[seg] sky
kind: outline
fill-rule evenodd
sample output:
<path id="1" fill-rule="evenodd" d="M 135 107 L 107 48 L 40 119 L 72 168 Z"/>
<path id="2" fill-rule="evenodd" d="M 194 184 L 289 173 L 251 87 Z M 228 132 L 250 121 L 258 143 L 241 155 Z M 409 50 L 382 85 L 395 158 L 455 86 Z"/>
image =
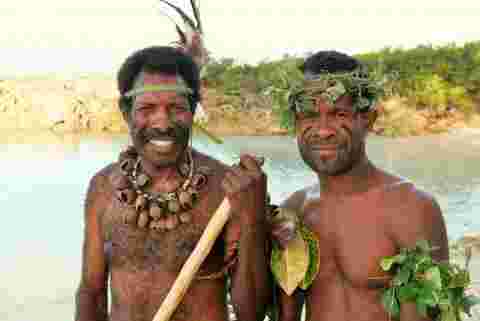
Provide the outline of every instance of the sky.
<path id="1" fill-rule="evenodd" d="M 322 49 L 333 49 L 353 54 L 389 47 L 413 47 L 420 44 L 440 45 L 452 42 L 459 44 L 469 41 L 480 40 L 480 1 L 474 0 L 409 0 L 395 1 L 377 0 L 361 1 L 357 0 L 329 1 L 299 0 L 292 1 L 272 0 L 200 0 L 200 6 L 205 32 L 206 45 L 215 58 L 231 57 L 242 63 L 256 63 L 263 60 L 273 60 L 285 54 L 299 55 Z M 164 45 L 177 39 L 173 24 L 160 13 L 163 7 L 158 0 L 87 0 L 77 1 L 55 0 L 23 0 L 7 1 L 0 2 L 0 76 L 54 73 L 65 74 L 102 73 L 113 74 L 128 55 L 141 48 L 153 45 Z M 188 0 L 170 0 L 174 3 L 188 10 Z"/>

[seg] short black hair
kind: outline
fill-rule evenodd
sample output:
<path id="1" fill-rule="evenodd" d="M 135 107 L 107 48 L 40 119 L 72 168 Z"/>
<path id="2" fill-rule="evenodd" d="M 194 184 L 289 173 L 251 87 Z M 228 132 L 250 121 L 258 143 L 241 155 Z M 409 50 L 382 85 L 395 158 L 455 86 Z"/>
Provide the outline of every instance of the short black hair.
<path id="1" fill-rule="evenodd" d="M 303 73 L 319 74 L 326 73 L 331 73 L 348 72 L 352 71 L 361 66 L 360 61 L 346 54 L 335 51 L 320 51 L 308 57 L 300 68 Z"/>
<path id="2" fill-rule="evenodd" d="M 119 105 L 122 112 L 128 112 L 131 107 L 132 99 L 124 97 L 125 93 L 131 90 L 135 79 L 140 72 L 145 72 L 164 73 L 172 75 L 180 75 L 187 84 L 193 91 L 192 95 L 188 98 L 193 112 L 200 99 L 200 76 L 198 67 L 194 62 L 191 57 L 185 54 L 176 48 L 165 46 L 152 46 L 135 52 L 127 58 L 121 66 L 117 74 L 117 85 L 121 96 Z"/>

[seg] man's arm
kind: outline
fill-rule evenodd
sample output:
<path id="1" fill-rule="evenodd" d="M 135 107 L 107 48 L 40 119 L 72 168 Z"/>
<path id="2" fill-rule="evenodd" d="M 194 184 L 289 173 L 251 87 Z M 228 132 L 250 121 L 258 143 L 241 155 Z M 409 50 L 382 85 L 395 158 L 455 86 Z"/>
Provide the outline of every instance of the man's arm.
<path id="1" fill-rule="evenodd" d="M 235 212 L 226 230 L 227 248 L 236 237 L 238 241 L 238 261 L 232 271 L 232 287 L 231 292 L 233 305 L 238 316 L 239 320 L 263 320 L 266 307 L 270 301 L 272 292 L 269 274 L 269 262 L 267 252 L 267 229 L 265 217 L 266 193 L 266 177 L 253 157 L 244 155 L 240 159 L 240 166 L 234 168 L 226 174 L 223 186 Z"/>
<path id="2" fill-rule="evenodd" d="M 263 320 L 265 309 L 271 298 L 272 285 L 269 275 L 269 262 L 267 252 L 267 247 L 266 228 L 264 223 L 259 222 L 253 227 L 241 227 L 240 236 L 238 244 L 238 260 L 236 265 L 232 271 L 232 287 L 231 292 L 233 305 L 238 316 L 239 320 Z"/>
<path id="3" fill-rule="evenodd" d="M 276 290 L 279 295 L 279 302 L 280 316 L 279 321 L 300 321 L 301 317 L 302 309 L 304 302 L 304 292 L 296 289 L 290 297 L 281 289 L 277 285 Z M 280 222 L 279 223 L 271 227 L 272 238 L 283 247 L 285 247 L 289 240 L 294 237 L 296 231 L 292 231 L 290 225 L 286 226 Z M 302 211 L 305 198 L 305 191 L 301 190 L 296 192 L 286 199 L 280 206 L 283 208 L 288 208 L 298 213 Z"/>
<path id="4" fill-rule="evenodd" d="M 280 316 L 279 321 L 300 321 L 301 317 L 302 309 L 304 301 L 304 293 L 297 289 L 290 297 L 284 291 L 277 287 L 277 293 L 279 293 L 279 302 Z"/>
<path id="5" fill-rule="evenodd" d="M 76 295 L 76 304 L 75 321 L 103 321 L 108 319 L 107 302 L 107 266 L 104 254 L 104 244 L 100 219 L 102 213 L 105 207 L 106 199 L 106 191 L 105 187 L 107 178 L 101 174 L 97 174 L 90 182 L 85 203 L 84 222 L 85 220 L 83 249 L 82 258 L 82 271 L 81 280 Z"/>
<path id="6" fill-rule="evenodd" d="M 413 248 L 418 240 L 427 240 L 435 248 L 432 253 L 432 258 L 437 261 L 448 262 L 449 258 L 448 243 L 448 239 L 444 219 L 440 208 L 436 200 L 429 195 L 422 192 L 418 191 L 417 197 L 413 200 L 408 201 L 408 211 L 402 211 L 407 217 L 408 224 L 397 225 L 397 228 L 393 228 L 394 233 L 394 237 L 400 248 L 404 247 Z M 418 314 L 414 302 L 407 304 L 402 304 L 400 314 L 400 321 L 423 321 L 428 319 L 423 318 Z M 405 217 L 400 221 L 405 222 Z"/>

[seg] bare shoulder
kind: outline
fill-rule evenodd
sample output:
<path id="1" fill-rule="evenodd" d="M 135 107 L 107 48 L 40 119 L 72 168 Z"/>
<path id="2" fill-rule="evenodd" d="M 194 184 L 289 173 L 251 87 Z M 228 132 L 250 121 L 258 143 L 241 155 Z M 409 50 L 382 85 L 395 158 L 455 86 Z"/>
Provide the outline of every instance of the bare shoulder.
<path id="1" fill-rule="evenodd" d="M 385 192 L 385 199 L 389 201 L 389 203 L 398 203 L 399 208 L 401 208 L 405 215 L 425 217 L 441 215 L 441 210 L 437 201 L 433 195 L 417 186 L 413 183 L 408 181 L 399 181 L 399 182 L 389 187 Z"/>
<path id="2" fill-rule="evenodd" d="M 89 210 L 93 208 L 96 208 L 107 205 L 104 203 L 113 196 L 113 188 L 111 182 L 111 177 L 117 167 L 117 163 L 112 163 L 99 170 L 90 180 L 86 197 L 85 202 L 86 214 L 88 214 Z"/>
<path id="3" fill-rule="evenodd" d="M 435 247 L 439 248 L 438 252 L 433 254 L 437 259 L 442 260 L 448 259 L 448 241 L 446 227 L 443 215 L 440 207 L 434 196 L 427 192 L 419 188 L 414 184 L 410 182 L 406 182 L 392 187 L 385 195 L 386 204 L 387 208 L 394 209 L 389 216 L 390 232 L 400 247 L 413 247 L 418 240 L 427 240 Z"/>
<path id="4" fill-rule="evenodd" d="M 293 193 L 285 200 L 281 203 L 281 207 L 288 208 L 297 211 L 302 211 L 304 205 L 306 200 L 311 196 L 316 193 L 317 188 L 317 184 L 297 191 Z"/>

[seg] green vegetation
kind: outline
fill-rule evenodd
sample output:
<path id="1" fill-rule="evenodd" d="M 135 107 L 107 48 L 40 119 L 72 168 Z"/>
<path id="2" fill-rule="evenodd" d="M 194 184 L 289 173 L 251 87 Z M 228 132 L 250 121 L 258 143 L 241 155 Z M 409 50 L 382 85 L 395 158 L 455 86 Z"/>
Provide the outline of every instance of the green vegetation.
<path id="1" fill-rule="evenodd" d="M 400 312 L 400 308 L 403 303 L 411 302 L 415 303 L 418 312 L 424 317 L 437 321 L 459 321 L 463 319 L 464 314 L 470 314 L 471 307 L 480 303 L 480 299 L 473 295 L 467 295 L 466 290 L 471 284 L 469 272 L 456 265 L 443 262 L 435 262 L 430 255 L 433 249 L 427 241 L 419 241 L 413 249 L 402 248 L 398 255 L 382 258 L 381 265 L 383 270 L 393 273 L 393 278 L 389 286 L 382 292 L 382 304 L 391 317 L 398 319 Z"/>
<path id="2" fill-rule="evenodd" d="M 356 55 L 374 72 L 374 78 L 379 79 L 385 84 L 385 95 L 378 106 L 379 116 L 373 129 L 376 133 L 386 136 L 398 136 L 419 135 L 442 132 L 452 128 L 471 127 L 480 127 L 480 41 L 458 46 L 454 44 L 441 46 L 421 46 L 411 49 L 396 49 L 388 48 L 375 52 Z M 303 57 L 285 56 L 277 61 L 264 61 L 255 65 L 238 64 L 232 59 L 211 60 L 202 70 L 204 83 L 202 103 L 209 115 L 205 128 L 217 135 L 282 135 L 293 129 L 293 119 L 288 107 L 288 100 L 292 85 L 303 76 L 298 68 L 303 62 Z M 117 92 L 114 79 L 106 76 L 84 76 L 70 81 L 51 75 L 42 77 L 0 80 L 0 123 L 3 128 L 48 128 L 60 131 L 102 131 L 115 132 L 127 130 L 117 105 Z"/>
<path id="3" fill-rule="evenodd" d="M 367 53 L 357 55 L 369 68 L 386 82 L 384 103 L 392 99 L 400 103 L 394 111 L 381 108 L 382 133 L 391 136 L 417 134 L 422 131 L 410 120 L 412 112 L 421 112 L 425 119 L 422 123 L 423 129 L 430 132 L 442 131 L 440 127 L 432 125 L 433 121 L 449 118 L 455 111 L 467 119 L 479 112 L 480 92 L 480 40 L 459 46 L 453 44 L 438 46 L 419 46 L 413 49 L 387 48 L 377 52 Z M 261 62 L 255 66 L 236 64 L 233 59 L 211 60 L 204 69 L 204 77 L 206 85 L 231 98 L 235 108 L 271 108 L 278 113 L 283 128 L 293 128 L 287 105 L 289 81 L 298 77 L 298 67 L 304 59 L 299 57 L 286 56 L 281 60 L 269 62 Z M 242 103 L 249 97 L 249 104 Z M 259 98 L 252 101 L 252 97 Z"/>
<path id="4" fill-rule="evenodd" d="M 459 47 L 454 44 L 439 47 L 427 46 L 420 46 L 410 50 L 388 48 L 378 52 L 359 55 L 358 57 L 370 67 L 389 78 L 388 88 L 391 94 L 409 98 L 412 104 L 420 108 L 430 108 L 434 113 L 442 114 L 450 107 L 454 107 L 469 115 L 474 112 L 475 101 L 480 98 L 480 42 L 471 42 Z"/>

